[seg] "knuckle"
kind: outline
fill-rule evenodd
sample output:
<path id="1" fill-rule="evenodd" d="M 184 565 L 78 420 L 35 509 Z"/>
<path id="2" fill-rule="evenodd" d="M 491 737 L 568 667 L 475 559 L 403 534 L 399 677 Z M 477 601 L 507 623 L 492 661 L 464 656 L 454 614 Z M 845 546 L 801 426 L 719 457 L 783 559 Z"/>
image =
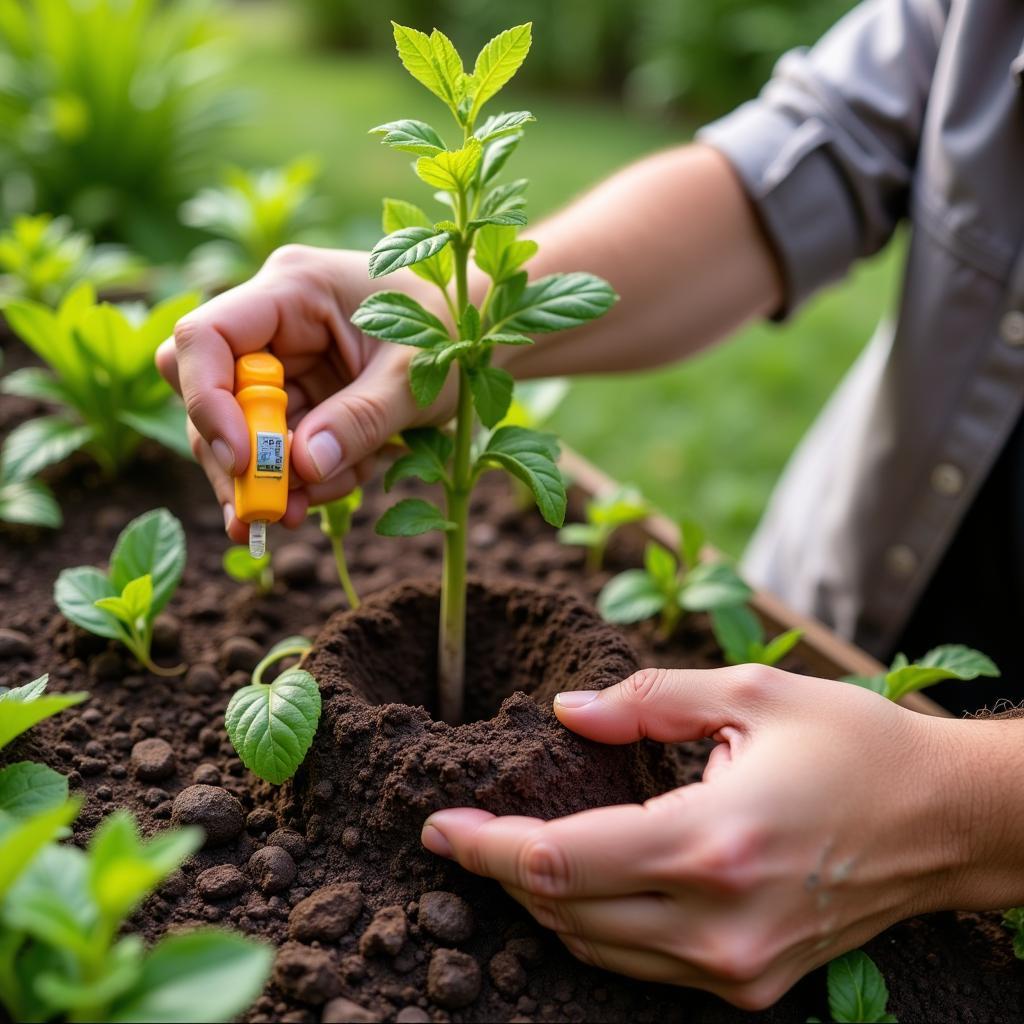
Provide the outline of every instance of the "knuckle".
<path id="1" fill-rule="evenodd" d="M 757 946 L 749 935 L 738 933 L 734 929 L 705 936 L 699 954 L 690 956 L 693 962 L 715 980 L 753 989 L 754 984 L 768 968 L 769 963 L 763 951 Z"/>
<path id="2" fill-rule="evenodd" d="M 178 320 L 175 324 L 173 332 L 175 347 L 179 350 L 185 350 L 194 342 L 201 330 L 201 324 L 199 320 L 190 315 Z"/>
<path id="3" fill-rule="evenodd" d="M 730 1002 L 739 1009 L 754 1012 L 763 1011 L 774 1005 L 785 993 L 787 987 L 775 981 L 762 980 L 753 983 L 737 985 L 729 990 L 723 991 L 723 996 Z"/>
<path id="4" fill-rule="evenodd" d="M 597 967 L 603 967 L 602 959 L 592 945 L 581 937 L 568 935 L 559 935 L 560 940 L 573 957 L 587 965 Z"/>
<path id="5" fill-rule="evenodd" d="M 740 820 L 716 823 L 697 845 L 689 858 L 689 871 L 714 890 L 724 894 L 740 895 L 751 891 L 759 885 L 763 861 L 762 854 L 767 842 L 766 831 L 755 823 Z"/>
<path id="6" fill-rule="evenodd" d="M 355 443 L 362 451 L 371 452 L 376 451 L 386 439 L 385 426 L 388 414 L 386 405 L 380 400 L 368 395 L 353 395 L 347 397 L 345 407 L 348 417 L 347 427 Z"/>
<path id="7" fill-rule="evenodd" d="M 668 671 L 660 668 L 642 668 L 627 678 L 622 684 L 624 693 L 627 699 L 633 703 L 642 704 L 655 701 L 665 688 L 668 678 Z"/>
<path id="8" fill-rule="evenodd" d="M 308 265 L 316 248 L 296 243 L 289 243 L 274 249 L 264 262 L 264 267 L 268 269 L 287 269 L 302 268 Z"/>
<path id="9" fill-rule="evenodd" d="M 520 854 L 518 871 L 521 887 L 533 896 L 558 898 L 569 893 L 571 879 L 571 867 L 567 857 L 562 849 L 545 838 L 531 839 L 525 844 Z"/>
<path id="10" fill-rule="evenodd" d="M 206 397 L 201 393 L 194 392 L 184 397 L 184 403 L 187 415 L 193 424 L 198 425 L 202 420 L 207 407 Z"/>
<path id="11" fill-rule="evenodd" d="M 734 667 L 730 673 L 731 688 L 735 699 L 745 705 L 761 700 L 767 692 L 776 687 L 779 681 L 780 670 L 760 664 L 745 664 Z"/>
<path id="12" fill-rule="evenodd" d="M 559 933 L 572 934 L 575 930 L 570 927 L 566 915 L 558 903 L 542 899 L 535 899 L 530 902 L 530 912 L 542 927 Z"/>

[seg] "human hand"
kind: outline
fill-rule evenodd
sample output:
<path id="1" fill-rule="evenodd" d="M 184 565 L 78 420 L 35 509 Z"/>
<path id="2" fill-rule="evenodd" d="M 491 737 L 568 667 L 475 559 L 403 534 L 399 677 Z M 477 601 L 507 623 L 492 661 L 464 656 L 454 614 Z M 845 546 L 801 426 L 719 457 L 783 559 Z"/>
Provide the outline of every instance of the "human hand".
<path id="1" fill-rule="evenodd" d="M 645 670 L 600 693 L 560 693 L 553 708 L 565 726 L 595 741 L 622 744 L 646 737 L 666 743 L 712 737 L 716 742 L 702 780 L 637 805 L 599 808 L 548 822 L 466 808 L 438 811 L 423 825 L 423 844 L 434 853 L 451 857 L 472 872 L 493 877 L 583 962 L 639 978 L 706 989 L 745 1009 L 764 1009 L 809 971 L 908 916 L 953 905 L 950 893 L 965 855 L 963 823 L 950 820 L 950 785 L 962 775 L 948 721 L 912 713 L 864 689 L 754 665 L 708 671 Z"/>
<path id="2" fill-rule="evenodd" d="M 288 401 L 288 425 L 294 432 L 291 446 L 292 490 L 282 523 L 293 528 L 302 522 L 309 507 L 344 495 L 371 476 L 375 455 L 395 432 L 428 421 L 431 414 L 417 408 L 408 385 L 407 368 L 414 350 L 369 338 L 350 324 L 349 316 L 365 296 L 380 289 L 368 276 L 366 253 L 288 246 L 276 251 L 251 280 L 207 302 L 177 323 L 174 338 L 161 345 L 156 362 L 163 376 L 182 394 L 189 416 L 189 435 L 193 450 L 224 509 L 226 530 L 235 541 L 243 544 L 249 535 L 234 513 L 233 477 L 243 473 L 250 457 L 248 428 L 233 392 L 235 359 L 240 355 L 268 347 L 284 364 Z M 425 282 L 402 270 L 387 287 L 398 288 L 426 301 Z"/>

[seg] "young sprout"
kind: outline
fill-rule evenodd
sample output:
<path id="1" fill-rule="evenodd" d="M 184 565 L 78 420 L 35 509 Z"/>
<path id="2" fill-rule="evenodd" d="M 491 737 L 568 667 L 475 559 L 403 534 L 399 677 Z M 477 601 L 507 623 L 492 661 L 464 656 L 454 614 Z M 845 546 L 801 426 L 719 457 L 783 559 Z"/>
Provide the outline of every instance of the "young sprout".
<path id="1" fill-rule="evenodd" d="M 665 638 L 671 637 L 685 612 L 711 611 L 745 605 L 753 592 L 731 566 L 723 561 L 700 563 L 699 558 L 705 535 L 697 524 L 687 521 L 682 524 L 680 548 L 676 555 L 654 540 L 646 545 L 643 569 L 627 570 L 614 577 L 605 585 L 598 598 L 598 609 L 607 621 L 619 624 L 634 623 L 660 614 L 660 635 Z"/>
<path id="2" fill-rule="evenodd" d="M 351 609 L 360 608 L 360 601 L 350 577 L 344 545 L 344 540 L 350 531 L 353 514 L 361 507 L 363 495 L 361 488 L 357 488 L 344 497 L 319 506 L 321 530 L 327 535 L 330 541 L 340 581 Z"/>
<path id="3" fill-rule="evenodd" d="M 410 366 L 410 390 L 423 408 L 437 400 L 451 371 L 458 379 L 454 435 L 430 427 L 402 434 L 411 451 L 396 462 L 390 481 L 409 475 L 443 487 L 445 510 L 422 499 L 405 499 L 387 511 L 376 526 L 383 535 L 408 536 L 439 529 L 444 535 L 438 666 L 440 713 L 448 722 L 460 722 L 463 708 L 467 525 L 470 496 L 477 478 L 488 469 L 504 469 L 529 487 L 545 520 L 557 527 L 564 521 L 565 488 L 557 466 L 558 446 L 555 437 L 518 426 L 499 426 L 512 403 L 513 377 L 492 363 L 498 346 L 532 344 L 530 335 L 573 327 L 603 315 L 618 297 L 605 281 L 586 273 L 553 274 L 530 282 L 523 266 L 537 251 L 537 243 L 517 239 L 517 229 L 525 224 L 525 179 L 495 182 L 533 117 L 528 111 L 502 112 L 481 120 L 482 109 L 516 73 L 531 45 L 531 24 L 522 24 L 501 33 L 482 48 L 469 74 L 450 39 L 436 29 L 430 35 L 394 24 L 394 35 L 399 57 L 409 73 L 444 103 L 456 125 L 456 144 L 450 148 L 436 129 L 419 120 L 402 119 L 372 129 L 387 146 L 416 155 L 415 172 L 445 209 L 438 220 L 408 201 L 384 200 L 384 229 L 389 233 L 371 251 L 368 273 L 375 279 L 405 266 L 438 288 L 450 325 L 403 292 L 385 291 L 366 298 L 351 319 L 354 325 L 373 337 L 419 348 Z M 470 257 L 489 282 L 486 293 L 474 303 L 469 290 Z M 477 419 L 490 432 L 474 446 Z"/>
<path id="4" fill-rule="evenodd" d="M 870 689 L 893 701 L 898 701 L 908 694 L 925 688 L 947 679 L 970 680 L 981 677 L 999 678 L 1000 671 L 991 659 L 982 653 L 963 645 L 941 645 L 929 651 L 921 658 L 911 663 L 902 653 L 896 655 L 889 670 L 885 673 L 873 676 L 852 675 L 844 677 L 843 681 Z"/>
<path id="5" fill-rule="evenodd" d="M 240 583 L 252 583 L 260 595 L 268 595 L 273 587 L 274 577 L 270 556 L 267 552 L 261 558 L 253 558 L 247 546 L 235 545 L 227 549 L 223 557 L 222 564 L 225 571 L 230 577 Z"/>
<path id="6" fill-rule="evenodd" d="M 827 984 L 829 1008 L 829 1020 L 838 1024 L 897 1024 L 897 1018 L 887 1010 L 889 993 L 883 976 L 869 956 L 861 950 L 853 950 L 831 961 L 827 971 Z M 810 1017 L 807 1024 L 820 1024 L 820 1018 Z"/>
<path id="7" fill-rule="evenodd" d="M 719 608 L 711 611 L 711 623 L 714 634 L 727 662 L 731 664 L 757 663 L 772 666 L 776 664 L 792 650 L 804 635 L 801 629 L 793 629 L 783 632 L 767 643 L 763 626 L 757 615 L 746 605 Z"/>
<path id="8" fill-rule="evenodd" d="M 644 519 L 650 512 L 649 506 L 639 491 L 632 486 L 623 486 L 607 494 L 597 496 L 587 502 L 584 511 L 586 522 L 566 525 L 559 531 L 558 538 L 563 544 L 581 546 L 587 548 L 586 567 L 589 572 L 596 572 L 602 567 L 607 544 L 615 531 L 621 527 Z"/>
<path id="9" fill-rule="evenodd" d="M 184 532 L 180 523 L 167 509 L 158 509 L 146 513 L 129 523 L 118 537 L 112 552 L 107 574 L 89 565 L 63 570 L 55 582 L 54 597 L 58 608 L 67 619 L 94 635 L 120 641 L 146 669 L 158 675 L 167 676 L 181 674 L 186 666 L 167 668 L 154 664 L 150 653 L 154 620 L 176 591 L 185 565 L 186 551 Z"/>

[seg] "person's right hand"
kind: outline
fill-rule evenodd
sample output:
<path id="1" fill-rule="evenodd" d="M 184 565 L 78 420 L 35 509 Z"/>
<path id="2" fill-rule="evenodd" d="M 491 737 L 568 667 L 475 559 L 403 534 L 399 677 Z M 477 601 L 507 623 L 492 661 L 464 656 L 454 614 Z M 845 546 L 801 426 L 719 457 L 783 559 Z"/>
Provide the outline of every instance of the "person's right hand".
<path id="1" fill-rule="evenodd" d="M 216 297 L 177 322 L 174 338 L 162 344 L 156 356 L 159 371 L 182 394 L 188 414 L 190 442 L 224 510 L 226 531 L 238 543 L 246 542 L 247 529 L 234 514 L 233 477 L 245 471 L 250 457 L 249 434 L 244 415 L 233 394 L 235 360 L 242 354 L 269 348 L 284 364 L 288 400 L 288 424 L 293 433 L 291 448 L 291 492 L 283 524 L 294 528 L 302 522 L 310 506 L 340 497 L 371 476 L 375 455 L 393 434 L 410 426 L 437 420 L 439 414 L 418 409 L 410 391 L 406 370 L 415 349 L 371 339 L 351 325 L 349 317 L 366 295 L 388 287 L 408 292 L 424 301 L 431 287 L 407 271 L 400 271 L 384 285 L 369 279 L 366 253 L 287 245 L 275 252 L 251 280 Z"/>

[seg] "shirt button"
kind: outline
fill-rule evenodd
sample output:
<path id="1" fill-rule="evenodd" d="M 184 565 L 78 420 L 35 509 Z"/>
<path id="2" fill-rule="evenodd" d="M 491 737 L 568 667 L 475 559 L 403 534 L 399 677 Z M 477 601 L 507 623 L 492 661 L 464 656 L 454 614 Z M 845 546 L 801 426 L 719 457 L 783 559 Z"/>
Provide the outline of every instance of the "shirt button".
<path id="1" fill-rule="evenodd" d="M 1006 343 L 1016 347 L 1024 345 L 1024 312 L 1017 310 L 1013 310 L 1004 314 L 1000 323 L 1000 331 Z"/>
<path id="2" fill-rule="evenodd" d="M 964 485 L 964 474 L 955 464 L 942 462 L 938 464 L 933 468 L 931 476 L 931 483 L 934 490 L 941 495 L 951 497 L 957 496 L 962 490 Z"/>
<path id="3" fill-rule="evenodd" d="M 908 546 L 904 544 L 897 544 L 890 547 L 885 554 L 885 562 L 889 572 L 898 577 L 907 578 L 913 574 L 918 564 L 918 558 L 914 551 Z"/>

